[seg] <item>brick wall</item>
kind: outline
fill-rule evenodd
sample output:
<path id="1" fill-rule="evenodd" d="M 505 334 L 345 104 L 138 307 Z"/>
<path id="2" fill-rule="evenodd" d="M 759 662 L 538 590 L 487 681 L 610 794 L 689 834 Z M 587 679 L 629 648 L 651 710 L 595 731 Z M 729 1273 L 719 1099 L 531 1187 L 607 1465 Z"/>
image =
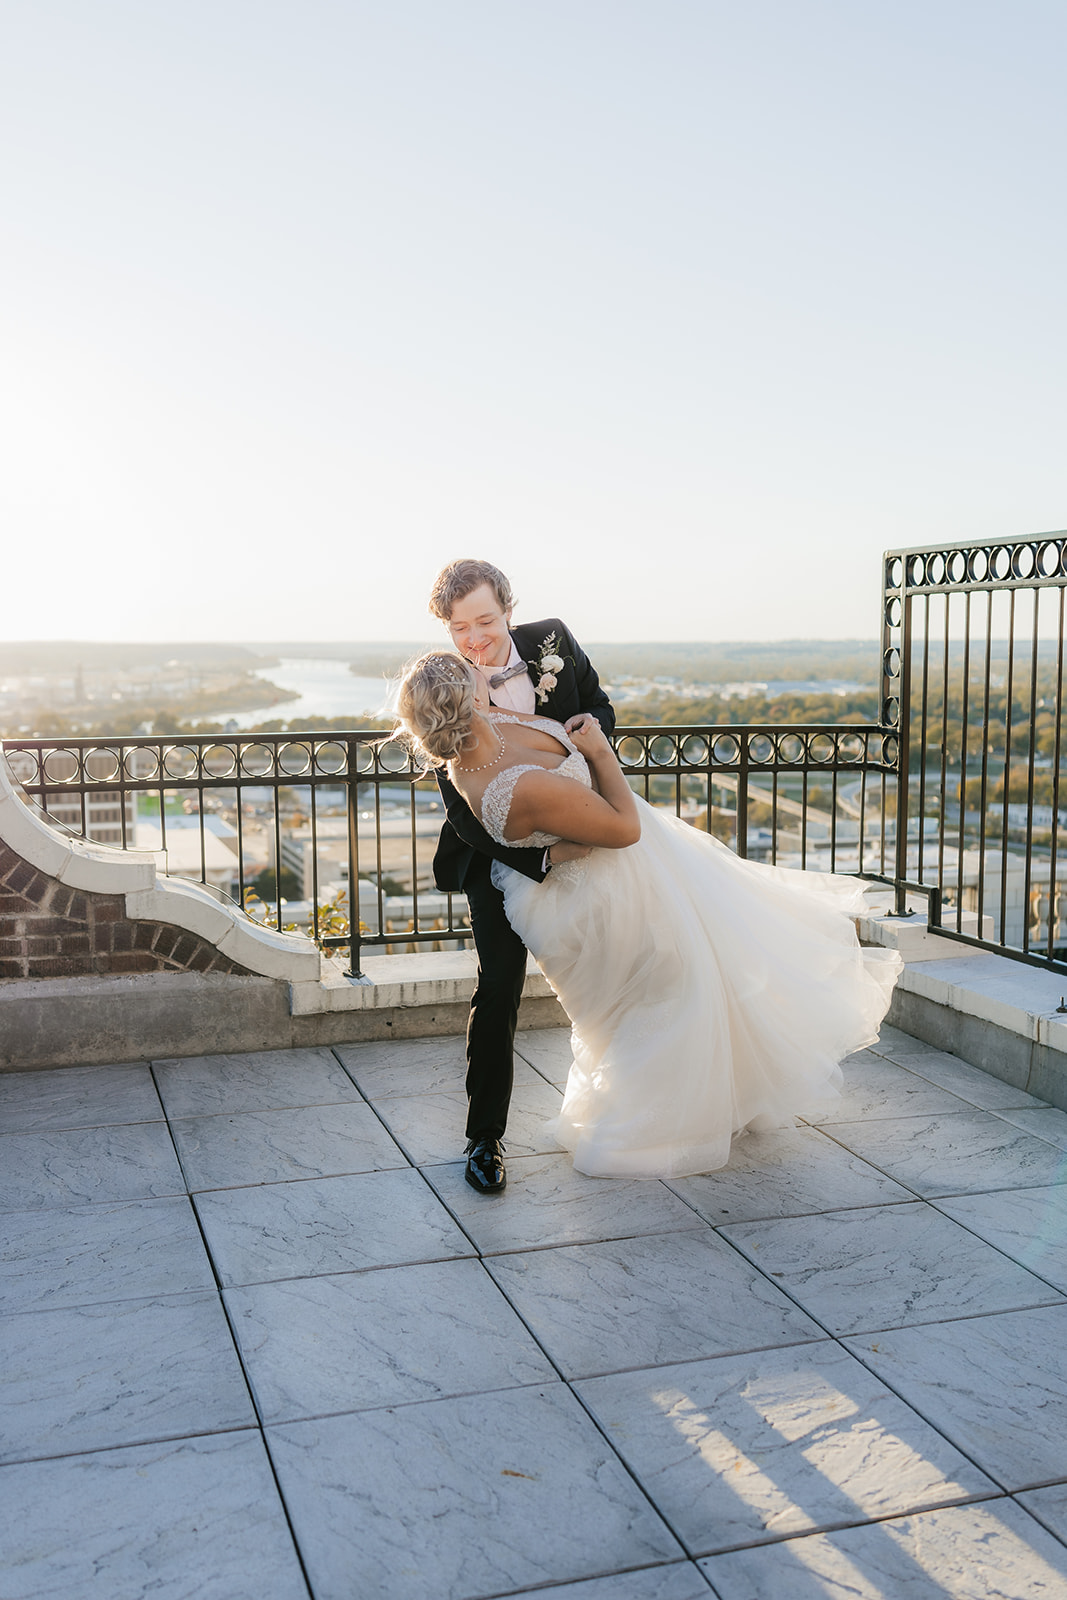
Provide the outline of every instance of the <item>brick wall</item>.
<path id="1" fill-rule="evenodd" d="M 243 974 L 248 971 L 219 953 L 212 944 L 174 925 L 126 918 L 124 896 L 76 891 L 35 869 L 0 840 L 0 979 L 17 979 L 182 971 Z"/>

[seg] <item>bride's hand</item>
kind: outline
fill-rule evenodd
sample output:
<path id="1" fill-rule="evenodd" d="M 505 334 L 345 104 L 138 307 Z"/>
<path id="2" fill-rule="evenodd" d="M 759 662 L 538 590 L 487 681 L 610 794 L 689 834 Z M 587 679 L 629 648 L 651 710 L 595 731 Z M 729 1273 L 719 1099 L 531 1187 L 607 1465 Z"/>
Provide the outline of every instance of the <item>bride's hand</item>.
<path id="1" fill-rule="evenodd" d="M 582 713 L 570 719 L 564 726 L 577 749 L 588 758 L 611 750 L 610 744 L 597 719 L 588 713 Z"/>

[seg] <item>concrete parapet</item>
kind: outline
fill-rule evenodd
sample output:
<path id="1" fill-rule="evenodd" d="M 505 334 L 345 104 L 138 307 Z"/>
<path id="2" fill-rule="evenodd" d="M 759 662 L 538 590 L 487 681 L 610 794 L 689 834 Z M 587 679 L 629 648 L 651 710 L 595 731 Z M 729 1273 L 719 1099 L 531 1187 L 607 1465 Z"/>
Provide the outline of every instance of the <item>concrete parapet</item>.
<path id="1" fill-rule="evenodd" d="M 89 975 L 73 978 L 0 983 L 0 1070 L 10 1071 L 376 1040 L 461 1035 L 466 1029 L 472 981 L 411 982 L 410 978 L 365 987 L 368 1002 L 360 1008 L 293 1014 L 289 985 L 268 977 L 182 972 L 163 972 L 122 977 Z M 567 1025 L 564 1013 L 539 973 L 528 981 L 520 1013 L 520 1027 L 531 1028 Z M 381 961 L 450 960 L 445 955 L 387 957 Z"/>

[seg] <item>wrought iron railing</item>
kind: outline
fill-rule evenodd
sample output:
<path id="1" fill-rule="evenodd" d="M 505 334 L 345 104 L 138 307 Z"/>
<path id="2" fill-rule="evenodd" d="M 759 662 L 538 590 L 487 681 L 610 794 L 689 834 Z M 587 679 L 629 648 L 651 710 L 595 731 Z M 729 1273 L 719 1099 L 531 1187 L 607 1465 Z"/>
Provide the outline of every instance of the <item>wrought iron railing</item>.
<path id="1" fill-rule="evenodd" d="M 650 800 L 727 839 L 741 855 L 858 874 L 895 887 L 895 915 L 907 915 L 916 895 L 928 903 L 930 924 L 949 937 L 1067 973 L 1067 866 L 1058 833 L 1067 826 L 1067 785 L 1062 778 L 1064 643 L 1067 537 L 1067 532 L 1011 540 L 891 551 L 884 558 L 881 719 L 877 724 L 632 726 L 616 729 L 614 744 L 630 781 Z M 360 948 L 436 945 L 469 938 L 462 896 L 441 896 L 432 888 L 431 861 L 442 814 L 434 783 L 417 772 L 405 747 L 365 729 L 345 733 L 5 740 L 2 747 L 27 797 L 72 830 L 121 846 L 154 845 L 167 852 L 167 871 L 206 882 L 245 905 L 254 886 L 278 927 L 297 917 L 323 945 L 351 947 L 352 971 L 359 972 Z"/>
<path id="2" fill-rule="evenodd" d="M 900 913 L 911 889 L 929 897 L 931 922 L 947 937 L 1067 972 L 1067 927 L 1061 927 L 1061 904 L 1067 885 L 1058 832 L 1067 825 L 1067 811 L 1061 812 L 1065 590 L 1067 586 L 1067 532 L 1032 537 L 892 551 L 885 555 L 882 639 L 882 715 L 884 727 L 899 730 L 899 810 L 893 870 Z"/>
<path id="3" fill-rule="evenodd" d="M 198 879 L 246 906 L 254 888 L 278 928 L 302 917 L 311 935 L 327 946 L 351 945 L 352 970 L 358 973 L 360 948 L 437 944 L 470 938 L 462 896 L 443 896 L 432 890 L 431 860 L 443 814 L 434 781 L 421 775 L 405 747 L 371 730 L 327 736 L 272 735 L 5 740 L 3 748 L 15 778 L 52 821 L 104 842 L 166 851 L 170 873 Z M 633 726 L 618 729 L 613 739 L 624 769 L 644 798 L 724 837 L 740 854 L 885 877 L 893 863 L 884 825 L 894 786 L 897 737 L 867 725 L 779 725 L 722 727 Z M 284 898 L 287 871 L 300 876 L 299 891 Z M 347 927 L 331 933 L 339 902 Z"/>

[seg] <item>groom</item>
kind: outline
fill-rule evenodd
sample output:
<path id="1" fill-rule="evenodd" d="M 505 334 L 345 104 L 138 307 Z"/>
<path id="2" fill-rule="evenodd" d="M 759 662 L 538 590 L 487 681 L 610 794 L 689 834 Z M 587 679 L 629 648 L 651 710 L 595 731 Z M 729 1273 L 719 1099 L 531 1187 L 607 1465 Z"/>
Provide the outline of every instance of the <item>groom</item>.
<path id="1" fill-rule="evenodd" d="M 507 1184 L 501 1145 L 513 1084 L 513 1043 L 528 951 L 506 920 L 503 896 L 490 879 L 492 859 L 499 860 L 541 883 L 553 866 L 586 854 L 587 848 L 560 841 L 548 850 L 500 846 L 485 831 L 440 767 L 436 774 L 447 814 L 433 864 L 438 889 L 465 892 L 479 965 L 467 1029 L 467 1181 L 483 1194 L 501 1193 Z M 499 569 L 484 560 L 454 560 L 437 575 L 428 607 L 446 626 L 456 648 L 485 678 L 491 703 L 500 709 L 543 714 L 571 728 L 591 715 L 610 736 L 615 724 L 615 713 L 588 658 L 559 618 L 511 627 L 513 597 L 509 581 Z"/>

